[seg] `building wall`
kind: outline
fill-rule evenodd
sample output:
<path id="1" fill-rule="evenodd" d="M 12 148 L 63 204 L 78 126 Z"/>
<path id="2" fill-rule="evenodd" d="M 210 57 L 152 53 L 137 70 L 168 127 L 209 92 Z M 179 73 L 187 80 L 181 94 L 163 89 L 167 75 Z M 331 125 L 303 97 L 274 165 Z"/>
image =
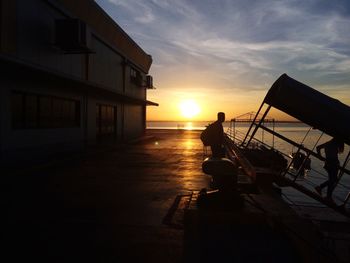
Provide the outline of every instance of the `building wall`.
<path id="1" fill-rule="evenodd" d="M 145 85 L 146 75 L 133 67 L 132 65 L 127 65 L 126 68 L 126 84 L 127 88 L 125 90 L 125 94 L 130 96 L 145 100 L 146 98 L 146 90 L 143 86 Z M 131 78 L 130 74 L 132 69 L 136 70 L 140 76 L 141 80 L 141 84 L 137 84 L 132 81 Z"/>
<path id="2" fill-rule="evenodd" d="M 16 51 L 16 45 L 17 41 L 16 36 L 16 29 L 17 11 L 16 9 L 17 5 L 16 1 L 12 0 L 1 0 L 0 3 L 0 51 L 4 53 L 10 54 L 14 54 Z"/>
<path id="3" fill-rule="evenodd" d="M 34 64 L 69 75 L 73 76 L 80 79 L 85 79 L 85 62 L 83 54 L 66 54 L 55 46 L 55 36 L 55 19 L 62 19 L 67 17 L 65 15 L 48 5 L 46 1 L 38 0 L 17 0 L 17 57 Z"/>
<path id="4" fill-rule="evenodd" d="M 55 23 L 55 19 L 62 19 L 67 17 L 65 15 L 48 5 L 46 1 L 40 0 L 18 0 L 17 11 L 17 55 L 19 58 L 43 67 L 73 76 L 82 80 L 87 80 L 100 85 L 110 90 L 121 93 L 125 92 L 127 95 L 142 99 L 146 99 L 146 93 L 145 88 L 130 82 L 130 67 L 136 68 L 142 79 L 146 79 L 146 74 L 129 62 L 128 64 L 124 63 L 124 58 L 113 48 L 105 43 L 91 31 L 91 47 L 94 53 L 88 55 L 84 54 L 66 54 L 54 45 Z M 88 66 L 88 76 L 86 73 Z M 123 78 L 125 75 L 125 85 Z"/>
<path id="5" fill-rule="evenodd" d="M 117 49 L 120 53 L 124 54 L 127 59 L 134 62 L 143 72 L 148 72 L 152 62 L 152 58 L 141 49 L 106 13 L 98 6 L 94 0 L 54 0 L 57 2 L 62 4 L 66 10 L 73 14 L 78 18 L 84 21 L 100 36 L 110 45 Z M 46 0 L 51 1 L 53 0 Z"/>
<path id="6" fill-rule="evenodd" d="M 101 85 L 113 91 L 116 91 L 123 94 L 123 72 L 124 74 L 123 65 L 123 58 L 112 49 L 108 46 L 95 37 L 92 37 L 92 48 L 97 53 L 89 55 L 90 61 L 89 80 L 93 82 Z"/>
<path id="7" fill-rule="evenodd" d="M 12 122 L 13 120 L 12 101 L 11 101 L 13 92 L 18 92 L 30 94 L 35 94 L 47 96 L 53 96 L 64 99 L 73 99 L 80 102 L 80 105 L 83 105 L 83 96 L 78 93 L 63 90 L 59 87 L 51 84 L 49 89 L 47 89 L 48 83 L 20 81 L 0 80 L 2 90 L 1 103 L 1 149 L 3 162 L 19 160 L 26 160 L 30 161 L 31 158 L 35 159 L 39 157 L 44 157 L 58 152 L 71 151 L 77 151 L 82 149 L 84 138 L 84 132 L 82 111 L 80 111 L 80 127 L 60 128 L 15 128 Z"/>
<path id="8" fill-rule="evenodd" d="M 144 131 L 143 109 L 144 106 L 138 105 L 125 105 L 124 108 L 124 125 L 125 139 L 133 139 L 139 137 Z"/>
<path id="9" fill-rule="evenodd" d="M 121 94 L 142 100 L 146 100 L 146 90 L 143 86 L 150 61 L 148 55 L 141 52 L 138 46 L 126 36 L 124 32 L 116 34 L 111 32 L 107 38 L 100 37 L 109 33 L 99 25 L 95 25 L 91 32 L 91 46 L 94 53 L 90 54 L 66 54 L 54 45 L 55 19 L 66 18 L 74 10 L 78 12 L 74 3 L 88 3 L 90 8 L 96 6 L 95 2 L 88 0 L 81 1 L 49 0 L 0 0 L 0 14 L 0 56 L 9 54 L 22 62 L 62 76 L 62 77 L 39 76 L 32 77 L 30 71 L 26 72 L 22 69 L 20 74 L 13 68 L 9 76 L 0 76 L 0 162 L 23 160 L 71 150 L 80 150 L 88 143 L 96 141 L 97 133 L 96 116 L 96 105 L 107 105 L 115 108 L 115 131 L 112 141 L 127 140 L 139 137 L 144 133 L 145 125 L 145 105 L 130 104 L 122 98 Z M 80 126 L 67 128 L 15 128 L 13 122 L 11 97 L 14 91 L 19 92 L 51 96 L 79 101 Z M 108 27 L 112 30 L 118 27 L 96 9 L 99 17 L 104 19 L 102 25 L 109 21 Z M 120 54 L 121 50 L 134 52 L 135 58 L 139 58 L 143 67 L 131 60 L 129 54 Z M 123 36 L 123 49 L 112 46 L 118 36 Z M 67 9 L 56 8 L 60 2 L 67 5 Z M 130 76 L 137 71 L 138 81 Z M 99 86 L 94 88 L 90 85 L 84 84 L 85 82 Z M 101 28 L 101 32 L 93 31 L 97 28 Z M 76 15 L 82 19 L 84 14 Z M 72 80 L 80 80 L 84 82 L 79 83 Z M 95 21 L 87 21 L 92 25 Z M 105 90 L 112 91 L 109 95 Z M 126 46 L 129 40 L 130 47 Z"/>
<path id="10" fill-rule="evenodd" d="M 122 140 L 124 135 L 126 140 L 138 137 L 143 134 L 142 124 L 142 119 L 139 115 L 139 106 L 126 106 L 122 103 L 101 95 L 88 95 L 88 98 L 85 93 L 67 89 L 62 90 L 62 87 L 54 83 L 42 82 L 29 82 L 25 79 L 22 81 L 7 79 L 0 81 L 1 88 L 0 109 L 1 109 L 0 120 L 0 148 L 1 156 L 0 163 L 17 160 L 26 160 L 49 157 L 54 154 L 70 151 L 78 151 L 82 150 L 85 144 L 93 142 L 97 139 L 96 112 L 96 105 L 106 105 L 115 107 L 115 133 L 107 138 L 110 142 L 116 142 Z M 35 94 L 43 96 L 51 96 L 66 99 L 73 99 L 80 102 L 80 126 L 71 128 L 14 128 L 13 123 L 11 95 L 15 92 L 30 94 Z"/>
<path id="11" fill-rule="evenodd" d="M 3 158 L 4 152 L 4 145 L 3 145 L 5 141 L 5 128 L 4 130 L 5 122 L 5 118 L 7 117 L 8 111 L 6 113 L 6 102 L 7 98 L 5 95 L 7 92 L 6 87 L 10 84 L 6 83 L 3 79 L 3 81 L 0 81 L 1 88 L 0 89 L 0 160 L 4 159 Z"/>
<path id="12" fill-rule="evenodd" d="M 110 90 L 125 94 L 136 98 L 146 100 L 146 90 L 144 86 L 145 82 L 139 83 L 133 83 L 130 75 L 131 69 L 136 70 L 142 80 L 146 80 L 146 74 L 141 71 L 135 66 L 127 61 L 112 48 L 93 35 L 92 40 L 92 48 L 96 53 L 89 55 L 89 80 L 105 87 Z"/>

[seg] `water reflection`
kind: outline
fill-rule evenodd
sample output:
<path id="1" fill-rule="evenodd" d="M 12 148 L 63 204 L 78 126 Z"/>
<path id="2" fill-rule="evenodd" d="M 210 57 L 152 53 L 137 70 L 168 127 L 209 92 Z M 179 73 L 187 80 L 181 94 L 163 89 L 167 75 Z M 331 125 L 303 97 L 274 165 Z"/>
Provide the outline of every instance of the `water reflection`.
<path id="1" fill-rule="evenodd" d="M 206 121 L 204 126 L 204 123 L 202 126 L 201 122 L 181 122 L 176 124 L 176 129 L 181 130 L 186 130 L 190 131 L 195 130 L 203 130 L 208 124 Z M 163 124 L 163 126 L 154 126 L 149 125 L 147 128 L 150 129 L 175 129 L 175 126 L 164 126 L 167 124 Z"/>
<path id="2" fill-rule="evenodd" d="M 193 148 L 194 144 L 193 139 L 187 139 L 184 143 L 186 149 L 188 149 L 188 150 Z"/>
<path id="3" fill-rule="evenodd" d="M 187 130 L 193 130 L 194 127 L 193 126 L 192 122 L 187 122 L 185 125 L 184 129 Z"/>

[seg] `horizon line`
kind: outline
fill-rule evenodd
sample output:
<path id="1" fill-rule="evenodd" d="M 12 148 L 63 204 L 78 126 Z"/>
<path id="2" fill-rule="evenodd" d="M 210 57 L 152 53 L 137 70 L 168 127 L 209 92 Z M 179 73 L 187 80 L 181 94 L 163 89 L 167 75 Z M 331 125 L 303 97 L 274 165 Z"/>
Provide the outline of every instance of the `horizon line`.
<path id="1" fill-rule="evenodd" d="M 212 122 L 217 120 L 146 120 L 146 122 Z M 275 123 L 303 123 L 302 121 L 296 120 L 275 120 Z M 228 120 L 224 122 L 231 122 L 231 120 Z"/>

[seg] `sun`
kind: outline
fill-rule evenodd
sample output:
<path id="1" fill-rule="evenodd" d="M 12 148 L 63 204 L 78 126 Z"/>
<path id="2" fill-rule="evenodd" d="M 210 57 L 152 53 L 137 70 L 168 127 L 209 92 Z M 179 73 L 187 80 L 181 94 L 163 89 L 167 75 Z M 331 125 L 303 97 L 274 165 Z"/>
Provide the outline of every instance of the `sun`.
<path id="1" fill-rule="evenodd" d="M 200 108 L 196 102 L 192 100 L 185 100 L 181 102 L 179 106 L 182 116 L 186 118 L 192 118 L 199 114 L 200 112 Z"/>

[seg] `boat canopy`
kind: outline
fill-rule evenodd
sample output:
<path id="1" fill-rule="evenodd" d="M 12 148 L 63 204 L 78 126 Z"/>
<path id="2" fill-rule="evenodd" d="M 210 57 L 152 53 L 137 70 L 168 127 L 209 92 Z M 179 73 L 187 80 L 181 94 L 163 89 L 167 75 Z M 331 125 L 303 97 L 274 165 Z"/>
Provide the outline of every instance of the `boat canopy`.
<path id="1" fill-rule="evenodd" d="M 338 100 L 332 98 L 290 77 L 286 74 L 283 74 L 277 79 L 268 92 L 264 100 L 265 103 L 284 112 L 293 117 L 313 127 L 322 131 L 330 136 L 342 139 L 346 143 L 350 146 L 350 107 L 342 103 Z"/>

